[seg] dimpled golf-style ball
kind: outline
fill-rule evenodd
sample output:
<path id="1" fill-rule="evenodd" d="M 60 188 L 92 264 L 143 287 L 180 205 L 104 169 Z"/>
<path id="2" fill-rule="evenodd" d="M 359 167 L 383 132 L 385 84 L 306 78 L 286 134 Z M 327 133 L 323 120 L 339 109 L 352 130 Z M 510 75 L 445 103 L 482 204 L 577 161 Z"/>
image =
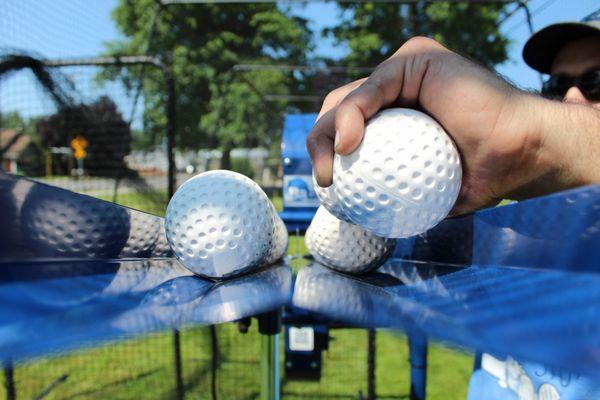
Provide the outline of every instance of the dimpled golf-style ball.
<path id="1" fill-rule="evenodd" d="M 150 257 L 153 258 L 169 257 L 173 257 L 173 253 L 167 241 L 165 230 L 165 221 L 161 217 L 159 231 L 155 245 L 152 250 Z"/>
<path id="2" fill-rule="evenodd" d="M 288 243 L 288 236 L 287 229 L 284 222 L 279 216 L 275 208 L 271 203 L 273 213 L 276 217 L 274 223 L 275 221 L 274 233 L 270 250 L 263 264 L 269 265 L 283 258 L 287 249 Z"/>
<path id="3" fill-rule="evenodd" d="M 133 210 L 128 210 L 130 226 L 129 237 L 123 249 L 119 255 L 119 258 L 141 258 L 150 256 L 151 253 L 156 244 L 161 226 L 161 218 L 156 216 Z"/>
<path id="4" fill-rule="evenodd" d="M 177 191 L 169 203 L 166 215 L 165 228 L 167 240 L 176 257 L 189 269 L 196 274 L 212 278 L 226 278 L 239 275 L 268 264 L 283 256 L 287 242 L 287 230 L 280 228 L 283 223 L 266 195 L 256 183 L 243 175 L 230 171 L 216 170 L 200 174 L 186 181 Z"/>
<path id="5" fill-rule="evenodd" d="M 321 204 L 331 213 L 337 217 L 337 218 L 347 222 L 352 222 L 346 217 L 343 205 L 339 202 L 333 185 L 327 187 L 323 187 L 319 186 L 313 173 L 313 183 L 316 195 L 319 199 Z"/>
<path id="6" fill-rule="evenodd" d="M 377 268 L 386 261 L 395 245 L 396 240 L 379 237 L 360 227 L 341 220 L 332 215 L 325 207 L 321 206 L 317 211 L 305 235 L 305 242 L 308 250 L 316 261 L 334 270 L 352 274 L 361 274 Z"/>
<path id="7" fill-rule="evenodd" d="M 459 193 L 462 175 L 460 156 L 452 140 L 435 120 L 421 112 L 409 109 L 395 108 L 381 111 L 368 121 L 362 142 L 354 152 L 346 156 L 334 155 L 333 184 L 327 197 L 317 188 L 317 192 L 326 207 L 337 217 L 361 226 L 379 236 L 395 238 L 409 237 L 425 232 L 445 218 L 453 206 Z"/>
<path id="8" fill-rule="evenodd" d="M 351 321 L 359 326 L 364 326 L 371 322 L 374 316 L 380 317 L 382 313 L 374 312 L 373 296 L 380 296 L 383 291 L 379 290 L 374 291 L 369 289 L 368 285 L 359 281 L 337 273 L 316 263 L 303 268 L 298 272 L 295 282 L 292 299 L 292 304 L 303 309 L 312 311 L 322 315 L 334 315 L 339 319 Z"/>
<path id="9" fill-rule="evenodd" d="M 23 236 L 27 241 L 28 247 L 33 251 L 35 256 L 46 257 L 91 258 L 117 258 L 125 246 L 129 237 L 130 229 L 130 219 L 126 209 L 114 204 L 54 187 L 38 184 L 29 191 L 21 209 L 21 219 Z"/>

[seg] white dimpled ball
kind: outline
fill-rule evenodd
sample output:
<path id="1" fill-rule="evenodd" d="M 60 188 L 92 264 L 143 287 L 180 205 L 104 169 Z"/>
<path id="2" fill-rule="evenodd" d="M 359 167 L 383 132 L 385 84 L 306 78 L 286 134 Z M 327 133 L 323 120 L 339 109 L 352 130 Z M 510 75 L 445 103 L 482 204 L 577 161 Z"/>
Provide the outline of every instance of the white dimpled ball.
<path id="1" fill-rule="evenodd" d="M 274 216 L 274 232 L 269 252 L 267 255 L 263 264 L 266 265 L 270 265 L 283 258 L 286 252 L 288 244 L 288 235 L 287 228 L 285 224 L 278 214 L 275 208 L 271 202 L 271 206 L 272 212 Z"/>
<path id="2" fill-rule="evenodd" d="M 385 110 L 377 114 L 367 123 L 363 140 L 359 147 L 350 155 L 334 157 L 333 183 L 328 196 L 323 196 L 322 190 L 317 189 L 317 193 L 326 207 L 337 217 L 361 226 L 379 236 L 395 238 L 410 237 L 424 232 L 438 224 L 451 210 L 459 193 L 462 175 L 460 156 L 452 140 L 435 120 L 421 112 L 409 109 L 395 108 Z"/>
<path id="3" fill-rule="evenodd" d="M 313 173 L 313 183 L 315 191 L 319 199 L 321 204 L 331 213 L 337 217 L 337 218 L 347 222 L 351 222 L 350 221 L 345 214 L 343 205 L 339 202 L 333 185 L 326 187 L 320 187 L 317 182 L 315 177 Z"/>
<path id="4" fill-rule="evenodd" d="M 177 191 L 169 203 L 166 215 L 165 227 L 167 240 L 176 257 L 190 270 L 199 275 L 212 278 L 225 278 L 235 276 L 270 263 L 283 256 L 287 242 L 287 232 L 274 208 L 266 195 L 258 185 L 250 179 L 232 171 L 216 170 L 197 175 L 184 183 Z"/>
<path id="5" fill-rule="evenodd" d="M 305 242 L 309 252 L 320 263 L 332 269 L 347 273 L 358 274 L 367 272 L 378 267 L 385 262 L 395 246 L 396 241 L 392 239 L 381 238 L 360 227 L 338 219 L 321 206 L 317 211 L 305 235 Z"/>
<path id="6" fill-rule="evenodd" d="M 119 258 L 140 257 L 148 257 L 156 245 L 159 235 L 161 227 L 161 218 L 140 212 L 132 211 L 128 211 L 130 224 L 129 237 L 124 247 L 119 255 Z"/>

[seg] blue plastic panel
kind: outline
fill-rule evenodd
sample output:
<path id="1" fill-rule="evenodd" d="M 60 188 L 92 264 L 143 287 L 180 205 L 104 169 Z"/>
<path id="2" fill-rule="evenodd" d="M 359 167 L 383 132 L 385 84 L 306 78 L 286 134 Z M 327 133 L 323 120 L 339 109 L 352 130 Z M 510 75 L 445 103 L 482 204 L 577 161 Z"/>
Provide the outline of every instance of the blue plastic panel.
<path id="1" fill-rule="evenodd" d="M 180 328 L 186 325 L 209 325 L 233 321 L 276 309 L 289 299 L 292 272 L 288 266 L 280 264 L 244 277 L 218 283 L 194 276 L 174 259 L 138 261 L 94 261 L 5 264 L 0 271 L 0 337 L 0 360 L 15 360 L 92 345 L 101 341 L 170 328 Z"/>
<path id="2" fill-rule="evenodd" d="M 576 189 L 491 209 L 484 210 L 457 218 L 448 219 L 422 235 L 399 241 L 394 253 L 395 257 L 429 262 L 433 261 L 464 265 L 483 265 L 565 270 L 600 273 L 600 184 Z"/>
<path id="3" fill-rule="evenodd" d="M 600 378 L 600 275 L 503 267 L 475 266 L 464 268 L 398 260 L 392 260 L 377 272 L 359 278 L 342 275 L 317 264 L 300 271 L 295 284 L 293 304 L 336 321 L 368 327 L 385 327 L 404 330 L 413 335 L 423 335 L 504 356 L 509 355 Z"/>
<path id="4" fill-rule="evenodd" d="M 104 340 L 192 324 L 205 325 L 226 322 L 276 309 L 288 300 L 291 287 L 291 269 L 283 263 L 244 277 L 218 283 L 194 276 L 174 258 L 166 242 L 163 219 L 90 197 L 0 172 L 0 224 L 2 231 L 0 248 L 0 360 L 13 360 L 90 345 Z"/>
<path id="5" fill-rule="evenodd" d="M 599 378 L 600 371 L 600 185 L 580 188 L 446 220 L 423 235 L 398 241 L 393 259 L 373 274 L 356 279 L 337 274 L 318 266 L 301 271 L 297 280 L 293 304 L 338 321 L 366 326 L 386 326 L 407 331 L 416 336 L 420 334 L 493 353 L 504 359 L 507 355 Z"/>
<path id="6" fill-rule="evenodd" d="M 375 273 L 358 278 L 341 275 L 316 265 L 300 271 L 293 294 L 293 304 L 313 315 L 353 325 L 399 329 L 490 352 L 502 358 L 508 355 L 600 378 L 600 186 L 591 186 L 447 220 L 422 236 L 400 241 L 392 260 Z M 190 324 L 214 324 L 274 310 L 288 303 L 291 295 L 291 271 L 283 264 L 253 275 L 217 284 L 190 275 L 174 260 L 165 257 L 162 229 L 153 229 L 162 219 L 0 172 L 0 224 L 3 233 L 0 248 L 0 358 L 7 359 L 26 357 L 117 337 Z M 80 238 L 90 232 L 94 239 L 89 244 Z M 70 246 L 69 234 L 80 246 Z M 68 238 L 57 247 L 56 240 Z"/>

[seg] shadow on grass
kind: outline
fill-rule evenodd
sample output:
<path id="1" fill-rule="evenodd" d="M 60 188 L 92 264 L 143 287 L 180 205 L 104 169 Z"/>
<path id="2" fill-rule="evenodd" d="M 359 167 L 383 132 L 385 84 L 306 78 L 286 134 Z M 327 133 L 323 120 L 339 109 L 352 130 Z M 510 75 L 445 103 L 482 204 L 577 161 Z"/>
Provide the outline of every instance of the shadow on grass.
<path id="1" fill-rule="evenodd" d="M 163 371 L 167 368 L 158 368 L 144 373 L 110 382 L 96 388 L 80 392 L 64 398 L 62 399 L 74 399 L 83 397 L 85 398 L 94 394 L 98 394 L 107 388 L 114 389 L 118 386 L 127 384 L 137 380 L 143 379 Z M 186 379 L 183 390 L 186 394 L 196 388 L 211 371 L 210 364 L 204 366 L 195 368 L 190 373 L 190 379 Z M 173 399 L 177 398 L 177 394 L 174 379 L 172 382 L 172 387 L 166 390 L 155 398 L 169 399 Z"/>
<path id="2" fill-rule="evenodd" d="M 358 398 L 366 398 L 360 396 L 360 394 L 353 395 L 345 394 L 318 394 L 313 392 L 309 393 L 294 392 L 290 391 L 282 390 L 282 397 L 285 398 L 295 397 L 298 398 L 323 399 L 347 399 L 354 400 Z M 410 397 L 408 394 L 405 395 L 377 396 L 377 399 L 385 399 L 396 400 L 409 399 Z"/>
<path id="3" fill-rule="evenodd" d="M 255 400 L 260 398 L 260 392 L 250 392 L 247 397 L 242 397 L 238 399 L 240 400 Z"/>
<path id="4" fill-rule="evenodd" d="M 190 378 L 186 379 L 184 385 L 184 391 L 185 395 L 191 394 L 191 392 L 204 382 L 207 382 L 210 386 L 210 375 L 213 373 L 209 359 L 205 365 L 195 367 L 191 372 L 184 374 Z M 219 374 L 223 372 L 222 368 L 223 364 L 230 364 L 253 365 L 259 368 L 259 363 L 256 361 L 238 360 L 232 360 L 223 355 L 220 355 L 218 360 L 217 375 L 217 398 L 222 399 L 233 398 L 231 397 L 226 397 L 228 389 L 218 386 L 230 383 L 230 381 L 225 379 L 222 374 L 219 379 Z M 235 398 L 241 400 L 251 400 L 258 399 L 260 395 L 260 392 L 252 391 L 247 396 L 243 397 L 238 393 L 235 394 Z M 161 398 L 164 399 L 172 399 L 176 398 L 176 393 L 175 388 L 172 390 L 164 393 Z M 209 394 L 206 398 L 210 398 Z"/>
<path id="5" fill-rule="evenodd" d="M 67 380 L 69 376 L 69 374 L 63 374 L 56 379 L 45 389 L 38 395 L 33 399 L 36 400 L 41 400 L 48 396 L 52 391 Z"/>
<path id="6" fill-rule="evenodd" d="M 158 368 L 153 370 L 133 376 L 121 379 L 111 382 L 105 384 L 97 388 L 92 389 L 80 392 L 64 398 L 62 399 L 72 399 L 77 398 L 83 396 L 88 396 L 101 391 L 105 389 L 129 383 L 133 381 L 145 378 L 151 375 L 155 374 L 165 368 Z"/>
<path id="7" fill-rule="evenodd" d="M 184 369 L 183 373 L 184 377 L 183 391 L 184 397 L 190 392 L 197 388 L 201 383 L 209 380 L 212 369 L 210 359 L 201 361 L 209 361 L 203 364 L 205 365 L 195 367 L 189 372 Z M 167 390 L 156 398 L 169 399 L 173 399 L 177 398 L 177 391 L 174 383 L 172 389 Z M 219 356 L 217 366 L 217 374 L 223 361 L 221 360 L 222 356 Z"/>

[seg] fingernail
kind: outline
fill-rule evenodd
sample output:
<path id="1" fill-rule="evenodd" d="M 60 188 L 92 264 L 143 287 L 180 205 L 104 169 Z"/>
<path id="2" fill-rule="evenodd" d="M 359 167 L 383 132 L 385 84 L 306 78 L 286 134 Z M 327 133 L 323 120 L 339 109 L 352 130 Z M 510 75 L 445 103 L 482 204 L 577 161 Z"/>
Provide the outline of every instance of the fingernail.
<path id="1" fill-rule="evenodd" d="M 338 147 L 340 142 L 341 134 L 339 131 L 336 131 L 335 135 L 334 144 L 334 148 L 335 152 L 338 152 Z"/>

